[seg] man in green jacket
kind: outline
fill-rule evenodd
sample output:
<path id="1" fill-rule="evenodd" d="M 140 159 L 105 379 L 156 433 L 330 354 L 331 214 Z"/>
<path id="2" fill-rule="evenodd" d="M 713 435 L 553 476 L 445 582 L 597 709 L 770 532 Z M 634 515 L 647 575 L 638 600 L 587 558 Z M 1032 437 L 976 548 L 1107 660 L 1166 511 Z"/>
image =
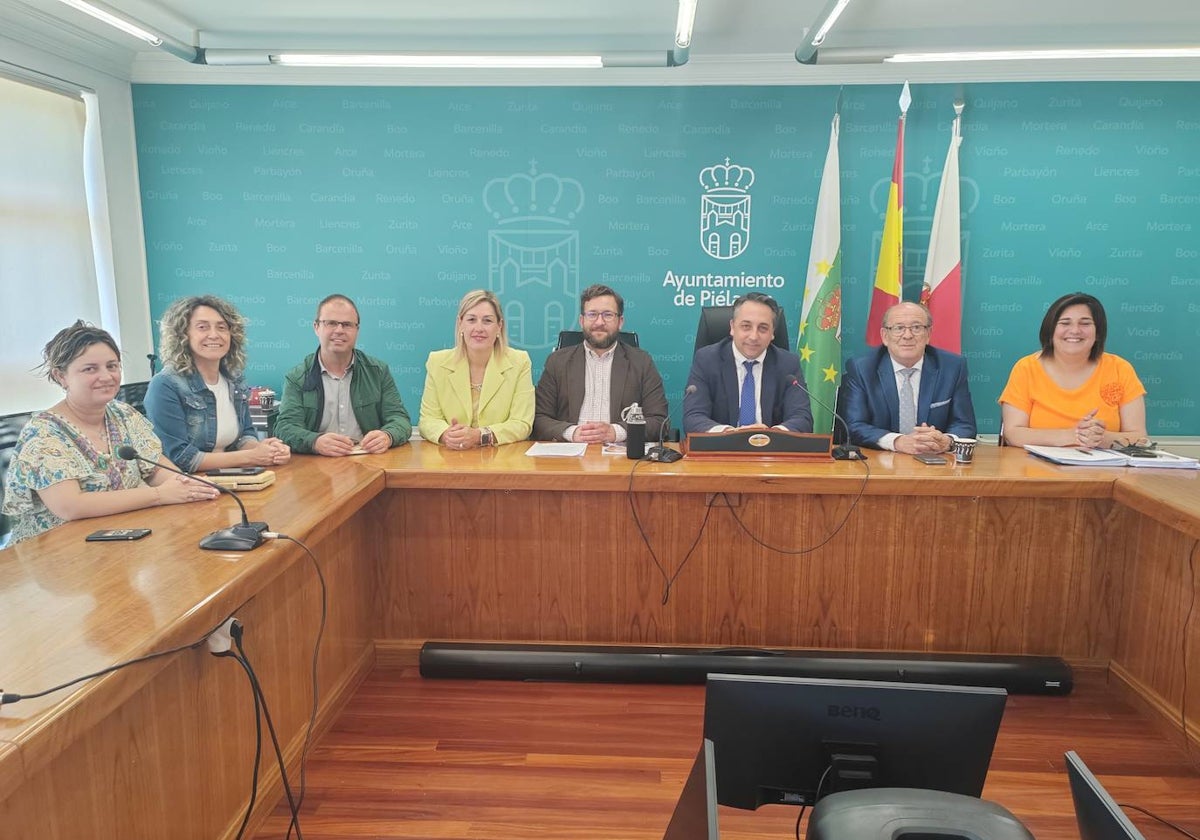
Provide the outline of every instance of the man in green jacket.
<path id="1" fill-rule="evenodd" d="M 351 299 L 335 293 L 319 303 L 314 328 L 320 348 L 287 374 L 274 431 L 294 452 L 341 456 L 362 452 L 377 454 L 406 442 L 411 434 L 411 421 L 399 394 L 391 372 L 385 363 L 356 349 L 360 320 L 357 308 Z"/>

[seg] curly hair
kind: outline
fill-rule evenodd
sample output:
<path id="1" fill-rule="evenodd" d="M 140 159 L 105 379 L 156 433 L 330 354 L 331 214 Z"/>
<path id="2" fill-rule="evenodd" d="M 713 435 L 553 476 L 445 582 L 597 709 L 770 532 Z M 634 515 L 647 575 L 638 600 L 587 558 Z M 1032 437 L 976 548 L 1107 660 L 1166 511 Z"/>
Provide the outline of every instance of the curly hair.
<path id="1" fill-rule="evenodd" d="M 104 344 L 112 350 L 120 362 L 121 354 L 115 341 L 107 331 L 78 319 L 74 324 L 59 331 L 43 348 L 43 362 L 38 369 L 42 370 L 50 383 L 57 385 L 62 385 L 55 377 L 56 372 L 64 372 L 69 364 L 95 344 Z"/>
<path id="2" fill-rule="evenodd" d="M 188 333 L 191 317 L 198 307 L 205 306 L 214 309 L 228 325 L 230 344 L 228 352 L 220 364 L 230 374 L 240 374 L 245 368 L 246 362 L 245 351 L 246 339 L 244 319 L 233 305 L 222 299 L 211 295 L 184 297 L 171 304 L 163 314 L 160 323 L 160 352 L 164 365 L 182 373 L 195 373 L 196 369 L 189 342 Z"/>

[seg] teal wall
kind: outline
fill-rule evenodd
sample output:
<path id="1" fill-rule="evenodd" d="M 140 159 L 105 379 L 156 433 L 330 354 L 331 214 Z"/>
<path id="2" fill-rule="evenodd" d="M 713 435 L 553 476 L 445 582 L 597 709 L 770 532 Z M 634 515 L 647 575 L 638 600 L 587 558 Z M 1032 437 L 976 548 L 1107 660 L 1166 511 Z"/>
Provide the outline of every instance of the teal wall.
<path id="1" fill-rule="evenodd" d="M 286 370 L 316 345 L 311 329 L 316 300 L 335 290 L 355 297 L 363 314 L 360 347 L 390 362 L 407 405 L 416 414 L 427 352 L 450 344 L 457 301 L 466 290 L 490 286 L 505 303 L 513 343 L 532 352 L 536 376 L 560 326 L 573 327 L 579 290 L 591 282 L 609 282 L 627 299 L 626 323 L 659 362 L 677 419 L 700 304 L 729 302 L 739 291 L 769 291 L 786 307 L 794 341 L 816 196 L 838 89 L 825 87 L 530 88 L 421 88 L 170 86 L 139 85 L 133 90 L 152 317 L 179 295 L 209 291 L 227 297 L 250 319 L 250 380 L 278 387 Z M 1100 296 L 1110 315 L 1109 349 L 1131 360 L 1148 388 L 1149 427 L 1153 435 L 1200 435 L 1194 373 L 1200 327 L 1200 84 L 1042 83 L 967 86 L 961 155 L 965 303 L 963 343 L 983 432 L 998 430 L 996 400 L 1015 358 L 1037 349 L 1037 327 L 1048 302 L 1077 288 Z M 843 345 L 847 355 L 860 353 L 894 150 L 898 86 L 846 88 L 842 97 Z M 917 296 L 957 86 L 914 86 L 906 138 L 906 298 Z M 707 255 L 700 240 L 701 173 L 725 160 L 753 170 L 748 246 L 734 259 Z"/>

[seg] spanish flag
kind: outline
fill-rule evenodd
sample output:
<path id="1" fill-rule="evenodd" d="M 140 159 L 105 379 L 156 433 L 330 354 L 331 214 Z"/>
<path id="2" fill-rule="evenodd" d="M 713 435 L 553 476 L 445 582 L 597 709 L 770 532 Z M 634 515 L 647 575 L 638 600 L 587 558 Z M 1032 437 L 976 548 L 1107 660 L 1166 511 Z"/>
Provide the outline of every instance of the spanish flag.
<path id="1" fill-rule="evenodd" d="M 866 343 L 870 346 L 879 346 L 882 342 L 880 332 L 885 311 L 891 306 L 901 301 L 902 295 L 903 260 L 903 154 L 906 111 L 912 99 L 907 81 L 901 95 L 896 150 L 880 251 L 865 335 Z"/>

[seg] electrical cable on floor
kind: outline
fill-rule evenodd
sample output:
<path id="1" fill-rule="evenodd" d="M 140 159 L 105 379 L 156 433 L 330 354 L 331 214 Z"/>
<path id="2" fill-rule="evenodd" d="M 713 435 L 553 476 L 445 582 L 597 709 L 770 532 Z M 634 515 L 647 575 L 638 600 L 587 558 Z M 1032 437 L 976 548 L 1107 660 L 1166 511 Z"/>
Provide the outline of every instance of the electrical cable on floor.
<path id="1" fill-rule="evenodd" d="M 252 773 L 249 801 L 242 821 L 234 840 L 241 840 L 243 836 L 253 811 L 257 798 L 257 789 L 260 771 L 262 746 L 262 720 L 259 694 L 255 689 L 248 663 L 231 650 L 213 655 L 224 658 L 231 658 L 239 664 L 247 676 L 254 705 L 256 733 L 256 745 Z"/>
<path id="2" fill-rule="evenodd" d="M 276 731 L 262 687 L 244 649 L 241 625 L 236 623 L 231 630 L 231 635 L 240 657 L 243 660 L 254 690 L 257 694 L 275 754 L 283 785 L 298 840 L 303 840 L 298 814 L 298 808 L 289 779 L 286 765 Z"/>
<path id="3" fill-rule="evenodd" d="M 319 705 L 318 660 L 327 620 L 328 609 L 327 584 L 317 559 L 313 552 L 301 541 L 284 534 L 278 534 L 277 538 L 293 542 L 306 552 L 312 563 L 320 584 L 321 596 L 321 606 L 319 626 L 313 650 L 311 672 L 312 703 L 309 720 L 301 753 L 300 764 L 300 782 L 299 793 L 293 818 L 289 825 L 286 838 L 290 840 L 294 826 L 297 830 L 296 815 L 302 806 L 306 792 L 306 774 L 308 754 Z"/>
<path id="4" fill-rule="evenodd" d="M 1200 837 L 1190 832 L 1178 825 L 1161 817 L 1154 813 L 1146 809 L 1136 805 L 1117 802 L 1118 806 L 1125 809 L 1129 809 L 1137 811 L 1147 816 L 1172 829 L 1191 840 L 1200 840 Z"/>

